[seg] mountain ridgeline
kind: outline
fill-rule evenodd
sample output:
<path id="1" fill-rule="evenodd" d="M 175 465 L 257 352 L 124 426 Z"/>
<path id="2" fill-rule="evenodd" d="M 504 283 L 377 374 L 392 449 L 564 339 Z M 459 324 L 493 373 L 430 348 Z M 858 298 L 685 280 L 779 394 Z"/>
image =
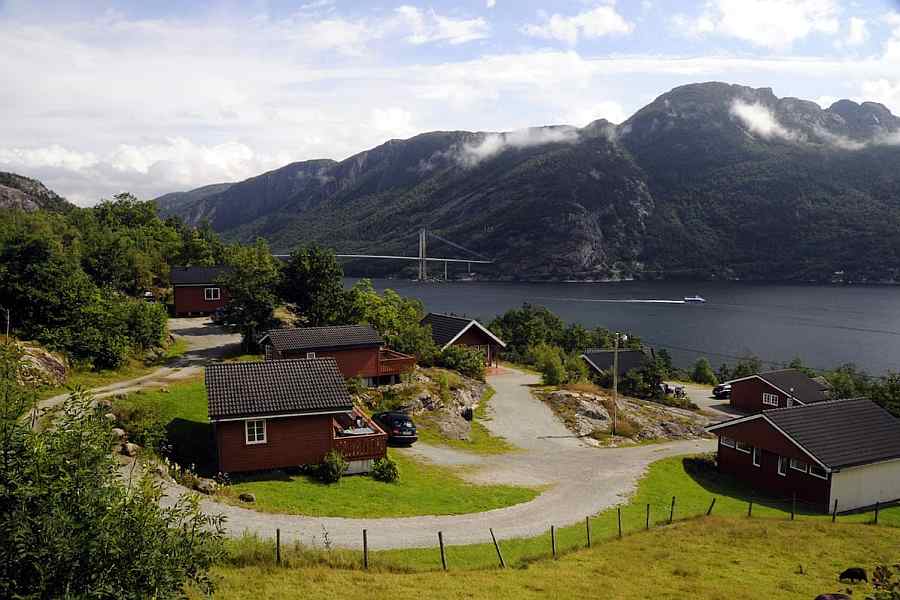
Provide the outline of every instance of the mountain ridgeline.
<path id="1" fill-rule="evenodd" d="M 342 161 L 316 160 L 294 163 L 239 183 L 212 186 L 156 199 L 161 210 L 195 224 L 206 220 L 227 238 L 246 241 L 260 236 L 268 239 L 274 250 L 287 252 L 299 243 L 316 242 L 346 253 L 416 254 L 416 231 L 422 226 L 497 261 L 484 272 L 491 277 L 533 280 L 696 277 L 810 281 L 894 281 L 900 279 L 900 120 L 882 105 L 841 100 L 824 110 L 815 103 L 792 98 L 778 98 L 768 89 L 706 82 L 679 87 L 663 95 L 618 126 L 601 119 L 583 128 L 553 126 L 506 133 L 430 132 L 405 140 L 392 140 Z M 409 266 L 386 261 L 364 267 L 369 274 L 396 273 Z M 429 254 L 464 258 L 468 255 L 436 241 Z"/>
<path id="2" fill-rule="evenodd" d="M 47 188 L 40 182 L 17 174 L 6 172 L 0 172 L 0 209 L 18 209 L 28 211 L 45 210 L 57 212 L 66 212 L 74 206 L 60 196 Z"/>

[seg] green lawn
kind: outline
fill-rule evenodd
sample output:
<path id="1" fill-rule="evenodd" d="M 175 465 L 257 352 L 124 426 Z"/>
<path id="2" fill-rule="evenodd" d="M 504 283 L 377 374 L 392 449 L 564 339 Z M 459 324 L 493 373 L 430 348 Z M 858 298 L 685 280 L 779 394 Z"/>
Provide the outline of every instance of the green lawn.
<path id="1" fill-rule="evenodd" d="M 271 475 L 250 478 L 230 486 L 233 497 L 243 492 L 253 492 L 256 496 L 256 502 L 253 506 L 256 510 L 320 516 L 365 517 L 371 518 L 428 515 L 460 514 L 490 510 L 528 501 L 537 496 L 540 491 L 530 488 L 501 485 L 476 485 L 467 483 L 452 469 L 418 461 L 401 452 L 391 451 L 390 456 L 399 466 L 401 476 L 399 482 L 389 483 L 378 482 L 367 476 L 347 476 L 336 484 L 323 484 L 306 475 L 295 475 L 272 479 Z"/>
<path id="2" fill-rule="evenodd" d="M 893 528 L 841 523 L 716 517 L 692 520 L 606 542 L 566 554 L 556 561 L 546 558 L 522 568 L 465 570 L 453 548 L 448 554 L 449 573 L 440 572 L 437 550 L 425 550 L 435 570 L 426 573 L 372 572 L 320 566 L 277 568 L 271 566 L 219 567 L 213 571 L 218 585 L 217 598 L 257 600 L 283 598 L 328 599 L 363 594 L 368 598 L 464 598 L 510 600 L 554 598 L 611 598 L 619 600 L 642 600 L 648 598 L 680 598 L 720 600 L 740 600 L 813 598 L 821 593 L 842 591 L 848 586 L 837 581 L 838 574 L 849 566 L 864 566 L 870 574 L 876 564 L 896 562 L 900 532 Z M 854 585 L 855 597 L 865 598 L 868 585 Z"/>
<path id="3" fill-rule="evenodd" d="M 391 484 L 379 482 L 367 476 L 351 476 L 334 485 L 322 484 L 305 475 L 268 474 L 242 478 L 237 476 L 222 500 L 229 501 L 245 491 L 253 492 L 257 498 L 254 508 L 265 511 L 304 514 L 315 516 L 372 517 L 405 516 L 433 514 L 458 514 L 483 511 L 529 501 L 539 494 L 540 490 L 525 487 L 472 485 L 464 481 L 454 469 L 437 466 L 415 460 L 400 452 L 392 452 L 391 456 L 397 462 L 401 472 L 400 481 Z M 215 472 L 214 440 L 207 418 L 207 404 L 205 387 L 202 377 L 168 386 L 167 391 L 158 390 L 137 392 L 115 402 L 114 409 L 120 413 L 127 411 L 138 416 L 150 414 L 165 425 L 166 434 L 178 462 L 185 465 L 194 464 L 200 474 L 211 475 Z"/>
<path id="4" fill-rule="evenodd" d="M 704 469 L 693 457 L 674 457 L 655 462 L 649 469 L 629 503 L 621 507 L 624 536 L 643 531 L 646 526 L 646 510 L 649 503 L 651 511 L 651 528 L 667 524 L 673 496 L 676 495 L 674 521 L 705 515 L 713 497 L 717 501 L 712 515 L 746 520 L 748 500 L 753 492 Z M 433 549 L 407 549 L 375 552 L 370 557 L 370 564 L 387 570 L 420 571 L 440 568 L 439 559 Z M 551 550 L 549 533 L 536 537 L 501 541 L 505 559 L 509 565 L 522 567 L 548 556 Z M 496 553 L 491 543 L 448 547 L 447 553 L 456 568 L 476 569 L 496 566 Z M 360 552 L 334 551 L 330 553 L 302 552 L 298 559 L 299 564 L 360 564 Z M 596 541 L 609 540 L 617 537 L 617 510 L 612 508 L 591 518 L 592 539 Z M 587 540 L 584 521 L 578 524 L 557 529 L 558 548 L 563 553 L 582 548 Z M 789 506 L 762 504 L 757 497 L 754 506 L 752 522 L 789 523 Z M 881 529 L 890 530 L 900 543 L 900 506 L 882 509 L 879 519 Z M 831 526 L 830 516 L 798 513 L 795 523 L 820 523 Z M 872 513 L 838 516 L 838 524 L 864 524 L 871 521 Z M 233 555 L 240 565 L 246 546 L 255 548 L 258 541 L 247 540 L 232 542 Z M 275 556 L 271 546 L 267 557 Z"/>
<path id="5" fill-rule="evenodd" d="M 449 439 L 441 433 L 433 419 L 424 414 L 416 417 L 416 425 L 420 441 L 434 445 L 441 445 L 478 454 L 492 455 L 506 453 L 519 449 L 501 437 L 493 435 L 483 423 L 487 419 L 487 406 L 494 393 L 493 389 L 488 387 L 474 415 L 470 436 L 470 440 Z"/>

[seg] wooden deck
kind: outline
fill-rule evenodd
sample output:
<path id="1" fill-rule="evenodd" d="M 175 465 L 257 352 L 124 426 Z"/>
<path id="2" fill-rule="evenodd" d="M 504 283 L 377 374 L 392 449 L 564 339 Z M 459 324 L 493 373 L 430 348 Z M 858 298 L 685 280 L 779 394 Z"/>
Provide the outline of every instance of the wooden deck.
<path id="1" fill-rule="evenodd" d="M 378 459 L 386 457 L 388 435 L 373 421 L 355 408 L 352 415 L 336 417 L 333 421 L 333 448 L 341 453 L 345 460 L 349 461 Z M 366 435 L 340 435 L 342 431 L 352 424 L 356 417 L 362 418 L 366 426 L 372 429 L 375 433 Z"/>

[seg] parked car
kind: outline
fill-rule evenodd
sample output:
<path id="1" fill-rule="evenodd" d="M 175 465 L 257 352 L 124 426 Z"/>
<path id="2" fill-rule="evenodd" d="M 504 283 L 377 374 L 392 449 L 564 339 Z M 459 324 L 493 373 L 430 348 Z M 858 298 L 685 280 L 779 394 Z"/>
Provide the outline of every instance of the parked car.
<path id="1" fill-rule="evenodd" d="M 418 440 L 416 427 L 410 416 L 402 412 L 396 411 L 374 413 L 373 418 L 378 425 L 389 435 L 388 439 L 389 443 L 406 445 L 410 445 Z"/>
<path id="2" fill-rule="evenodd" d="M 731 392 L 731 385 L 727 383 L 723 383 L 718 385 L 713 388 L 713 397 L 717 399 L 726 399 L 730 398 Z"/>

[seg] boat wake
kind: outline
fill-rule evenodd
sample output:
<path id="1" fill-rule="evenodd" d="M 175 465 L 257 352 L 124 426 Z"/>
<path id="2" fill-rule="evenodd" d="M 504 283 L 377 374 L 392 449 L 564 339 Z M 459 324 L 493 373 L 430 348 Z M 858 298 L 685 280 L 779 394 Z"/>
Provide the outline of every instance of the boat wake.
<path id="1" fill-rule="evenodd" d="M 603 299 L 550 297 L 535 297 L 536 300 L 564 301 L 569 302 L 613 303 L 637 303 L 660 304 L 688 304 L 689 302 L 682 300 L 658 299 Z"/>

